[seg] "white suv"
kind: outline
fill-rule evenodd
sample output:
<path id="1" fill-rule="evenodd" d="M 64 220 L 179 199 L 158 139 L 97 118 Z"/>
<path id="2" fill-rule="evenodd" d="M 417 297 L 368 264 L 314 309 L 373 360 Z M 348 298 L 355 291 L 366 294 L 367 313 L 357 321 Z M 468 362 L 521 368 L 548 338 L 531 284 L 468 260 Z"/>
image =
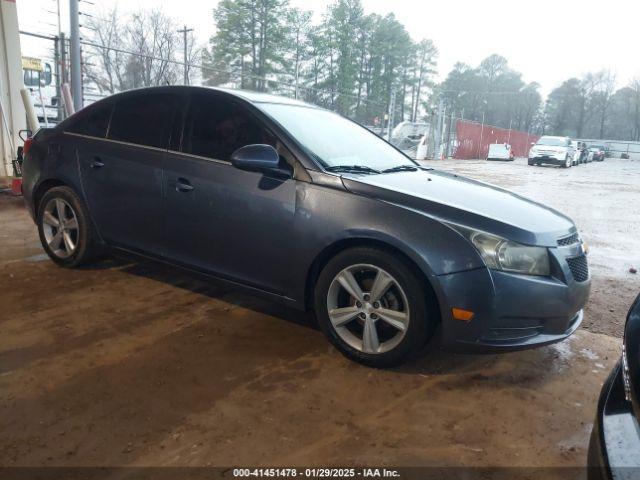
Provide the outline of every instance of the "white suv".
<path id="1" fill-rule="evenodd" d="M 575 150 L 569 137 L 544 136 L 539 139 L 537 143 L 533 144 L 529 152 L 528 161 L 528 165 L 540 165 L 544 163 L 558 165 L 567 168 L 572 166 Z"/>

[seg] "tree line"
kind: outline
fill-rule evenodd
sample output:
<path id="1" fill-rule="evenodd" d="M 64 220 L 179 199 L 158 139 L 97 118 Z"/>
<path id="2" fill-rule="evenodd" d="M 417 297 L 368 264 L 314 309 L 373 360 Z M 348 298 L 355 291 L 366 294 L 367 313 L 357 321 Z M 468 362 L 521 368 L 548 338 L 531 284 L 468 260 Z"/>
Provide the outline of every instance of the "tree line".
<path id="1" fill-rule="evenodd" d="M 327 8 L 319 22 L 314 23 L 312 12 L 289 6 L 288 0 L 221 0 L 213 12 L 216 30 L 204 55 L 204 76 L 207 83 L 213 85 L 235 82 L 239 87 L 262 91 L 283 92 L 331 109 L 367 124 L 380 123 L 388 110 L 392 91 L 396 93 L 396 107 L 398 118 L 417 120 L 423 107 L 428 100 L 426 93 L 434 84 L 437 50 L 431 40 L 414 41 L 394 15 L 365 14 L 360 0 L 337 0 Z"/>
<path id="2" fill-rule="evenodd" d="M 395 121 L 433 121 L 438 102 L 443 101 L 447 115 L 537 134 L 567 135 L 578 138 L 600 138 L 640 140 L 640 78 L 617 90 L 616 76 L 605 70 L 566 80 L 543 99 L 538 82 L 524 82 L 521 74 L 510 67 L 504 57 L 494 53 L 475 66 L 457 62 L 442 82 L 436 83 L 438 49 L 430 39 L 414 40 L 394 15 L 365 14 L 361 0 L 335 0 L 317 20 L 311 11 L 292 7 L 287 0 L 221 0 L 213 10 L 215 33 L 206 46 L 198 46 L 192 34 L 188 40 L 187 62 L 202 64 L 192 76 L 206 85 L 224 85 L 291 96 L 331 109 L 365 124 L 383 126 L 393 96 Z M 183 61 L 182 42 L 176 22 L 157 8 L 121 15 L 115 9 L 98 16 L 91 22 L 92 41 L 106 48 L 87 48 L 84 76 L 103 94 L 143 86 L 182 83 L 182 67 L 175 62 Z"/>
<path id="3" fill-rule="evenodd" d="M 544 130 L 560 135 L 566 135 L 582 138 L 612 139 L 640 141 L 640 79 L 634 79 L 626 86 L 616 89 L 616 77 L 610 70 L 603 70 L 598 72 L 588 73 L 580 78 L 571 78 L 565 81 L 550 93 L 542 113 Z"/>

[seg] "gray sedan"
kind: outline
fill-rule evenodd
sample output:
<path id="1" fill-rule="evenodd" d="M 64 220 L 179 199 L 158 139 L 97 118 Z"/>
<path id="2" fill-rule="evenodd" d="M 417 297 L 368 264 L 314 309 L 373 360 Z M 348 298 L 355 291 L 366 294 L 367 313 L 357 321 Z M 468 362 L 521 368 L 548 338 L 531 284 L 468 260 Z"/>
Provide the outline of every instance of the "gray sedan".
<path id="1" fill-rule="evenodd" d="M 256 93 L 193 87 L 157 87 L 118 94 L 86 107 L 52 129 L 43 129 L 25 144 L 23 194 L 38 228 L 43 247 L 53 261 L 64 267 L 76 267 L 106 252 L 134 254 L 203 274 L 208 278 L 303 310 L 312 309 L 329 340 L 346 356 L 369 366 L 384 367 L 398 364 L 423 350 L 437 332 L 445 346 L 462 351 L 503 351 L 532 347 L 562 340 L 578 328 L 589 293 L 590 280 L 584 244 L 573 222 L 563 214 L 504 190 L 417 164 L 368 130 L 336 114 L 301 102 Z"/>

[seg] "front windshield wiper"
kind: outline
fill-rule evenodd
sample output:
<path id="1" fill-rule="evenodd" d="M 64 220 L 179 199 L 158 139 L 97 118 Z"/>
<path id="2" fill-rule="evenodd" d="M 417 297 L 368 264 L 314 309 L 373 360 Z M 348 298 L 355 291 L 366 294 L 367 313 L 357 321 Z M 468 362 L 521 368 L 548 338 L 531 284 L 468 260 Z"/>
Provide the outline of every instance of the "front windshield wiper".
<path id="1" fill-rule="evenodd" d="M 367 166 L 361 165 L 338 165 L 334 166 L 330 166 L 325 168 L 327 171 L 334 172 L 347 172 L 364 173 L 377 174 L 381 173 L 380 171 Z"/>
<path id="2" fill-rule="evenodd" d="M 382 173 L 390 173 L 408 171 L 417 171 L 418 167 L 417 166 L 409 165 L 400 165 L 395 167 L 394 167 L 383 170 L 382 169 Z"/>

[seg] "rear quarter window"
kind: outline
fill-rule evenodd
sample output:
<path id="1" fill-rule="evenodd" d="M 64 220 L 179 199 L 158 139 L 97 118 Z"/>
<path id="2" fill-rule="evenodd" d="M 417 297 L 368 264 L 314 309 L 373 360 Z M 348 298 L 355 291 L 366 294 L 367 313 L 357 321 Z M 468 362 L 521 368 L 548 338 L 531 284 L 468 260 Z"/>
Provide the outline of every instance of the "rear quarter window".
<path id="1" fill-rule="evenodd" d="M 70 126 L 65 131 L 100 138 L 105 138 L 113 108 L 114 107 L 110 104 L 108 105 L 99 105 L 88 107 L 87 112 L 80 114 L 78 119 Z"/>
<path id="2" fill-rule="evenodd" d="M 109 128 L 108 138 L 129 143 L 160 148 L 168 147 L 169 132 L 173 119 L 176 104 L 174 95 L 158 93 L 145 93 L 121 100 L 116 103 Z"/>

